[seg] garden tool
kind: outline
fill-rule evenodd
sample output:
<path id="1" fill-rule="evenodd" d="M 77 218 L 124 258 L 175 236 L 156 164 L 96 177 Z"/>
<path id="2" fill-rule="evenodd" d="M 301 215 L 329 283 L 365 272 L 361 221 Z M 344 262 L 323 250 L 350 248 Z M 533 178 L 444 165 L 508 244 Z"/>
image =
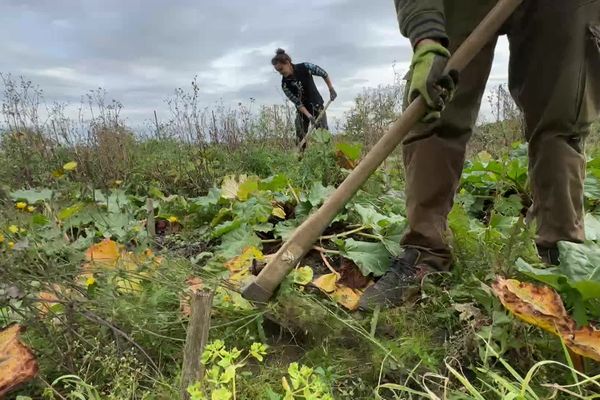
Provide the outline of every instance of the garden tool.
<path id="1" fill-rule="evenodd" d="M 297 266 L 305 254 L 312 248 L 313 244 L 345 205 L 418 122 L 422 121 L 428 110 L 424 100 L 420 95 L 409 105 L 399 118 L 389 129 L 317 211 L 310 215 L 294 232 L 265 267 L 243 289 L 242 296 L 248 300 L 264 303 L 270 299 L 279 285 L 290 271 Z M 478 53 L 498 32 L 501 27 L 524 0 L 500 0 L 450 58 L 444 72 L 462 71 Z"/>
<path id="2" fill-rule="evenodd" d="M 298 150 L 303 153 L 303 147 L 307 140 L 307 139 L 312 132 L 317 129 L 319 123 L 322 117 L 324 116 L 327 109 L 332 102 L 334 100 L 329 100 L 325 105 L 324 107 L 317 118 L 315 119 L 315 123 L 311 125 L 311 127 L 302 140 L 298 145 Z"/>

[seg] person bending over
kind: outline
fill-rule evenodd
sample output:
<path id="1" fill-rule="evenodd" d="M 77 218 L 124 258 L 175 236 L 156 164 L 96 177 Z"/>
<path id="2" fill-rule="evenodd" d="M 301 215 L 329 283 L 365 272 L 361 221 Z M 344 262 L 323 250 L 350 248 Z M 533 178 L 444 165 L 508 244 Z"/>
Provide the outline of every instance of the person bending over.
<path id="1" fill-rule="evenodd" d="M 313 76 L 318 76 L 324 79 L 329 89 L 331 101 L 338 97 L 331 80 L 327 72 L 320 67 L 314 64 L 306 62 L 296 64 L 292 63 L 291 57 L 282 49 L 277 49 L 276 53 L 271 62 L 277 72 L 282 75 L 282 89 L 286 96 L 293 102 L 297 109 L 297 114 L 295 122 L 296 134 L 296 144 L 300 143 L 304 138 L 307 133 L 310 124 L 317 125 L 317 119 L 319 119 L 317 128 L 328 129 L 327 118 L 324 111 L 324 102 L 314 82 Z"/>

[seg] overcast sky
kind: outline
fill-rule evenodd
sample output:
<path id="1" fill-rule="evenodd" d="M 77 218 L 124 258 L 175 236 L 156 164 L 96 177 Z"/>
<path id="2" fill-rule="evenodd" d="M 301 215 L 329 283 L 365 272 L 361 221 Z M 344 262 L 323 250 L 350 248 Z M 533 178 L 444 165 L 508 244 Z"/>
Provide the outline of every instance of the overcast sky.
<path id="1" fill-rule="evenodd" d="M 168 118 L 164 99 L 171 95 L 176 87 L 187 87 L 194 76 L 198 74 L 203 104 L 209 106 L 222 99 L 227 106 L 255 98 L 257 104 L 283 103 L 285 99 L 280 88 L 280 76 L 271 68 L 270 59 L 276 47 L 284 47 L 296 62 L 309 61 L 318 64 L 330 73 L 340 98 L 331 107 L 332 116 L 341 117 L 350 106 L 354 96 L 365 88 L 393 82 L 395 71 L 405 73 L 411 56 L 410 44 L 399 34 L 393 0 L 121 0 L 0 0 L 0 72 L 22 75 L 40 85 L 47 99 L 78 103 L 85 92 L 98 87 L 106 88 L 110 97 L 120 100 L 125 106 L 124 115 L 132 125 L 150 119 L 155 109 L 161 118 Z M 490 86 L 506 81 L 507 44 L 503 39 L 498 48 Z"/>

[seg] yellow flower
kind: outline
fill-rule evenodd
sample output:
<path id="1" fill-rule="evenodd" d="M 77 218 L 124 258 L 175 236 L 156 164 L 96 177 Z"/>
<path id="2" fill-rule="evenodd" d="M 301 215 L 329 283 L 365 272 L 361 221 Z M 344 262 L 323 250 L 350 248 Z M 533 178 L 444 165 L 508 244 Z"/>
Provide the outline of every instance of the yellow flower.
<path id="1" fill-rule="evenodd" d="M 174 223 L 179 222 L 178 218 L 175 216 L 171 216 L 167 219 L 170 223 Z"/>
<path id="2" fill-rule="evenodd" d="M 94 277 L 92 276 L 91 276 L 87 278 L 85 284 L 86 282 L 86 286 L 89 287 L 93 285 L 96 281 Z"/>
<path id="3" fill-rule="evenodd" d="M 72 161 L 65 164 L 64 163 L 63 170 L 66 171 L 72 171 L 76 169 L 78 164 L 74 161 Z"/>
<path id="4" fill-rule="evenodd" d="M 25 202 L 17 202 L 16 204 L 16 208 L 22 210 L 26 208 L 27 207 L 27 203 Z"/>
<path id="5" fill-rule="evenodd" d="M 121 185 L 123 182 L 122 180 L 115 180 L 114 184 L 117 186 Z"/>
<path id="6" fill-rule="evenodd" d="M 4 235 L 0 234 L 0 243 L 3 243 L 5 239 Z"/>
<path id="7" fill-rule="evenodd" d="M 30 212 L 30 213 L 35 211 L 35 207 L 30 205 L 27 207 L 27 211 Z"/>
<path id="8" fill-rule="evenodd" d="M 15 243 L 11 241 L 10 240 L 7 244 L 9 249 L 13 249 L 15 245 Z"/>
<path id="9" fill-rule="evenodd" d="M 15 225 L 10 225 L 8 228 L 9 232 L 13 233 L 14 234 L 18 233 L 19 231 L 19 227 Z"/>

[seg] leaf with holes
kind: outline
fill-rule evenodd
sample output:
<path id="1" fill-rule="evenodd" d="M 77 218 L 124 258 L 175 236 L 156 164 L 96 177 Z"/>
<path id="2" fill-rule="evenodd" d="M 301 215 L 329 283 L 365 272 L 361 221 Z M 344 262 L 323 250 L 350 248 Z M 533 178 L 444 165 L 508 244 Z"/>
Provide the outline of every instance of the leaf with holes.
<path id="1" fill-rule="evenodd" d="M 544 286 L 540 286 L 529 283 L 525 283 L 512 279 L 505 279 L 498 276 L 492 286 L 494 292 L 506 308 L 524 321 L 537 326 L 552 333 L 558 334 L 560 332 L 572 330 L 575 325 L 574 321 L 570 318 L 565 309 L 561 299 L 554 289 Z"/>
<path id="2" fill-rule="evenodd" d="M 0 375 L 0 398 L 16 388 L 20 385 L 33 379 L 37 374 L 38 370 L 38 366 L 36 358 L 30 349 L 23 344 L 19 339 L 19 334 L 23 329 L 19 324 L 14 324 L 0 331 L 0 371 L 3 371 Z"/>
<path id="3" fill-rule="evenodd" d="M 566 345 L 574 352 L 585 357 L 587 357 L 600 362 L 600 331 L 588 326 L 578 330 L 565 332 L 561 335 Z"/>
<path id="4" fill-rule="evenodd" d="M 333 273 L 328 273 L 330 274 L 325 274 L 320 276 L 313 281 L 312 284 L 324 292 L 329 294 L 336 290 L 336 283 L 338 279 L 338 275 Z"/>

